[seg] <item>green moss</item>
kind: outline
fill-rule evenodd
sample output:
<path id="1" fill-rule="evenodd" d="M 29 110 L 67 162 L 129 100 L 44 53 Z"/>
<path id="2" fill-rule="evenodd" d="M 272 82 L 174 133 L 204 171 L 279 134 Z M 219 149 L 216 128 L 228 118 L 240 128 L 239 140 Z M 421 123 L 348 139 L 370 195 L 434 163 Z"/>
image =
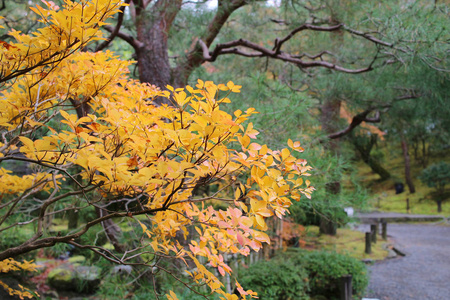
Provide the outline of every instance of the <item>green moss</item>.
<path id="1" fill-rule="evenodd" d="M 307 247 L 312 245 L 316 248 L 325 250 L 334 251 L 338 253 L 345 254 L 360 260 L 364 259 L 381 260 L 385 259 L 388 255 L 388 251 L 383 248 L 384 241 L 379 240 L 376 244 L 372 244 L 372 254 L 365 254 L 365 233 L 358 231 L 342 228 L 337 228 L 337 236 L 319 235 L 319 228 L 316 226 L 308 226 L 306 229 L 307 235 L 305 239 Z"/>
<path id="2" fill-rule="evenodd" d="M 50 271 L 48 275 L 48 279 L 49 283 L 62 282 L 66 283 L 70 283 L 71 282 L 73 278 L 72 273 L 70 270 L 66 269 L 54 269 Z"/>
<path id="3" fill-rule="evenodd" d="M 83 256 L 79 255 L 75 256 L 73 256 L 68 259 L 68 260 L 70 263 L 75 265 L 84 263 L 86 260 L 87 259 Z"/>

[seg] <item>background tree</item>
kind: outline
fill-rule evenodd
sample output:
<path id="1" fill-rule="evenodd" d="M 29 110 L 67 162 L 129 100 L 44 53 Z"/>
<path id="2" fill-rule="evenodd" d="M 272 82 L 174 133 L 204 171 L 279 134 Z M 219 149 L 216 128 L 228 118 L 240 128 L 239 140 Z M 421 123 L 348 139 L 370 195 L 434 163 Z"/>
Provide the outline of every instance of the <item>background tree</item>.
<path id="1" fill-rule="evenodd" d="M 445 192 L 445 187 L 450 181 L 450 164 L 445 162 L 439 162 L 441 163 L 434 164 L 423 170 L 420 176 L 420 180 L 429 186 L 435 188 L 436 192 L 433 196 L 437 204 L 437 211 L 442 213 L 442 202 L 446 199 Z"/>

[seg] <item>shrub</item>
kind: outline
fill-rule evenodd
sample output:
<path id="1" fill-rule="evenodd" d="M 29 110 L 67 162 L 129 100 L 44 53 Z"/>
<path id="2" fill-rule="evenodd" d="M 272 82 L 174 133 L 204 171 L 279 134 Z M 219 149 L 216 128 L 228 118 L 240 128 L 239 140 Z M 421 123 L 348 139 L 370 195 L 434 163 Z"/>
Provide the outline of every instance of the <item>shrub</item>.
<path id="1" fill-rule="evenodd" d="M 352 257 L 334 252 L 318 251 L 309 251 L 291 248 L 289 251 L 282 253 L 269 261 L 258 262 L 247 269 L 240 270 L 238 280 L 243 287 L 257 292 L 261 300 L 304 299 L 321 296 L 329 300 L 339 299 L 340 292 L 339 287 L 340 278 L 344 275 L 352 275 L 352 285 L 354 297 L 362 297 L 368 284 L 368 279 L 366 266 L 358 260 Z"/>
<path id="2" fill-rule="evenodd" d="M 295 253 L 291 254 L 291 259 L 295 265 L 302 265 L 308 273 L 310 292 L 311 296 L 321 295 L 329 299 L 339 299 L 339 280 L 341 276 L 349 274 L 353 277 L 352 281 L 353 295 L 361 298 L 368 284 L 368 279 L 366 266 L 358 260 L 352 257 L 334 252 L 318 251 L 298 251 Z"/>
<path id="3" fill-rule="evenodd" d="M 442 213 L 442 202 L 449 196 L 445 194 L 445 186 L 450 183 L 450 163 L 442 162 L 438 162 L 440 163 L 434 164 L 423 170 L 419 178 L 419 179 L 429 187 L 435 188 L 435 192 L 434 199 L 437 204 L 437 211 Z"/>
<path id="4" fill-rule="evenodd" d="M 305 269 L 300 265 L 295 265 L 292 261 L 279 259 L 272 259 L 274 260 L 258 262 L 246 269 L 241 269 L 239 272 L 239 276 L 238 280 L 245 289 L 250 289 L 257 292 L 260 300 L 283 300 L 291 299 L 306 300 L 310 298 L 307 294 L 309 289 L 308 284 L 308 275 Z"/>
<path id="5" fill-rule="evenodd" d="M 445 185 L 450 184 L 450 163 L 442 162 L 438 162 L 440 163 L 434 164 L 423 170 L 419 178 L 420 180 L 428 186 L 436 189 L 438 193 L 442 194 L 445 189 Z"/>

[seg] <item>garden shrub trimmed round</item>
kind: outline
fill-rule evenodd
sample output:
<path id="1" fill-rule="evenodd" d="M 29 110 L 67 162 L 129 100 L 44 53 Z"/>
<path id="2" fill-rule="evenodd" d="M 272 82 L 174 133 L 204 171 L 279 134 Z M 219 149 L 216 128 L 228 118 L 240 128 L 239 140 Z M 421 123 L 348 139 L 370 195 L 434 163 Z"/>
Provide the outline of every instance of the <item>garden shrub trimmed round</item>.
<path id="1" fill-rule="evenodd" d="M 307 271 L 309 276 L 310 294 L 324 296 L 329 300 L 340 299 L 339 280 L 344 275 L 352 275 L 352 281 L 353 295 L 360 298 L 364 293 L 368 284 L 368 272 L 366 266 L 360 261 L 352 257 L 334 252 L 318 251 L 305 252 L 300 253 L 297 259 L 304 267 Z"/>
<path id="2" fill-rule="evenodd" d="M 261 300 L 280 300 L 299 299 L 303 300 L 312 297 L 322 297 L 329 300 L 340 299 L 339 280 L 344 275 L 352 275 L 352 280 L 353 296 L 362 298 L 368 284 L 368 272 L 366 266 L 358 260 L 352 257 L 334 252 L 320 251 L 311 251 L 292 249 L 291 251 L 285 252 L 269 261 L 258 262 L 246 269 L 240 269 L 238 280 L 245 289 L 251 289 L 257 292 Z"/>
<path id="3" fill-rule="evenodd" d="M 250 289 L 258 293 L 259 300 L 285 300 L 292 299 L 305 300 L 309 299 L 308 293 L 308 275 L 305 269 L 300 266 L 296 266 L 292 261 L 278 259 L 274 259 L 269 261 L 263 261 L 252 265 L 246 269 L 241 269 L 239 272 L 239 278 L 238 280 L 245 290 Z"/>

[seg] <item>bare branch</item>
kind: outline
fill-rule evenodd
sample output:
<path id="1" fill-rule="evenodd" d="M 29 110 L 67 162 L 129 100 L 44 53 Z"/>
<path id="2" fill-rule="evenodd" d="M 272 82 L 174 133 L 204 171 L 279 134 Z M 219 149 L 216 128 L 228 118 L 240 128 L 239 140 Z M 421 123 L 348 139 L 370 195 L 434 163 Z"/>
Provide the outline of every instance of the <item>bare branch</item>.
<path id="1" fill-rule="evenodd" d="M 348 126 L 347 128 L 338 132 L 328 135 L 329 140 L 330 139 L 336 139 L 341 137 L 349 133 L 363 122 L 369 122 L 373 123 L 380 122 L 381 120 L 379 112 L 376 113 L 376 117 L 372 118 L 367 118 L 367 116 L 374 110 L 372 109 L 368 109 L 363 112 L 358 114 L 353 117 L 351 122 Z"/>
<path id="2" fill-rule="evenodd" d="M 277 54 L 276 46 L 274 51 L 252 42 L 242 39 L 237 40 L 217 45 L 213 51 L 208 53 L 209 55 L 203 59 L 206 61 L 215 61 L 219 55 L 230 54 L 234 54 L 247 57 L 268 57 L 295 64 L 302 68 L 321 67 L 332 69 L 342 72 L 354 74 L 364 73 L 373 69 L 372 65 L 376 58 L 370 63 L 368 67 L 356 69 L 351 69 L 343 67 L 327 61 L 305 61 L 290 54 L 279 51 Z M 235 47 L 240 47 L 252 50 L 255 52 L 247 52 Z"/>
<path id="3" fill-rule="evenodd" d="M 143 43 L 136 39 L 132 36 L 128 34 L 122 33 L 124 32 L 117 31 L 116 36 L 120 38 L 128 43 L 134 48 L 136 52 L 140 51 L 140 50 L 144 45 Z M 108 32 L 112 33 L 117 29 L 111 26 L 107 25 L 102 27 L 108 31 Z"/>
<path id="4" fill-rule="evenodd" d="M 123 22 L 124 15 L 124 11 L 126 6 L 121 6 L 120 11 L 118 14 L 118 18 L 116 26 L 109 37 L 99 45 L 97 47 L 95 50 L 95 52 L 101 51 L 109 45 L 117 35 L 119 33 L 121 26 Z M 128 4 L 132 1 L 130 0 L 125 0 L 124 3 Z"/>
<path id="5" fill-rule="evenodd" d="M 364 111 L 358 114 L 353 117 L 351 122 L 348 127 L 342 130 L 332 134 L 328 134 L 327 138 L 332 139 L 336 139 L 346 135 L 363 122 L 370 123 L 377 123 L 381 122 L 380 111 L 373 108 L 369 108 Z M 403 100 L 420 98 L 422 96 L 415 93 L 403 95 L 396 98 L 392 101 L 398 101 Z M 371 118 L 367 116 L 374 111 L 376 113 L 374 117 Z M 389 104 L 382 107 L 386 108 L 392 106 Z"/>
<path id="6" fill-rule="evenodd" d="M 277 55 L 278 54 L 279 54 L 281 50 L 282 45 L 287 41 L 291 39 L 296 34 L 299 32 L 306 30 L 318 31 L 327 32 L 337 31 L 341 29 L 343 26 L 343 24 L 339 24 L 332 26 L 325 27 L 313 25 L 311 24 L 305 23 L 291 31 L 287 36 L 280 40 L 276 39 L 274 45 L 273 49 Z"/>
<path id="7" fill-rule="evenodd" d="M 233 0 L 228 2 L 220 1 L 218 3 L 218 7 L 216 13 L 213 18 L 209 23 L 204 35 L 194 39 L 192 44 L 188 53 L 171 72 L 183 75 L 183 79 L 187 80 L 193 69 L 199 66 L 207 60 L 203 57 L 208 51 L 208 49 L 216 38 L 218 34 L 232 13 L 241 7 L 248 3 L 246 0 Z M 179 83 L 175 83 L 175 86 L 183 85 Z M 199 42 L 202 41 L 204 45 Z"/>

